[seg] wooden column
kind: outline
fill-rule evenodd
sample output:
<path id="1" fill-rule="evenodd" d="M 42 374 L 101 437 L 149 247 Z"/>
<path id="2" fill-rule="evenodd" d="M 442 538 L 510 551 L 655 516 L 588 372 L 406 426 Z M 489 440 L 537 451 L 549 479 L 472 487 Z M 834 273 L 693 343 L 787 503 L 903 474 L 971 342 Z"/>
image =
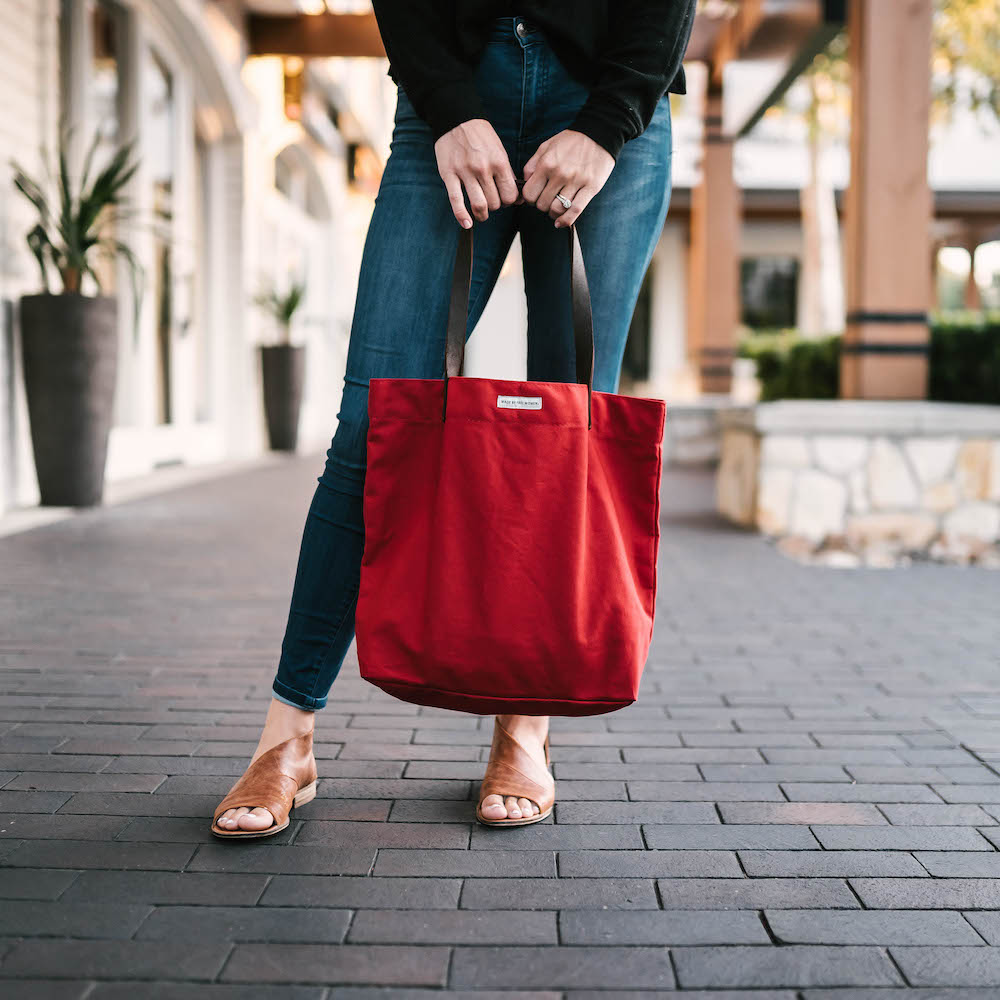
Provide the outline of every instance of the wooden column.
<path id="1" fill-rule="evenodd" d="M 739 253 L 741 198 L 733 176 L 733 139 L 722 134 L 722 91 L 711 82 L 706 96 L 704 144 L 701 181 L 693 191 L 691 203 L 688 281 L 688 355 L 698 374 L 699 389 L 703 393 L 728 393 L 731 385 L 731 369 L 735 352 L 740 314 L 739 271 Z"/>
<path id="2" fill-rule="evenodd" d="M 918 399 L 926 397 L 928 328 L 927 315 L 932 293 L 927 262 L 931 246 L 932 197 L 927 178 L 930 89 L 930 43 L 933 0 L 850 0 L 848 22 L 852 97 L 850 182 L 845 201 L 845 225 L 847 316 L 841 372 L 841 395 L 846 398 Z"/>

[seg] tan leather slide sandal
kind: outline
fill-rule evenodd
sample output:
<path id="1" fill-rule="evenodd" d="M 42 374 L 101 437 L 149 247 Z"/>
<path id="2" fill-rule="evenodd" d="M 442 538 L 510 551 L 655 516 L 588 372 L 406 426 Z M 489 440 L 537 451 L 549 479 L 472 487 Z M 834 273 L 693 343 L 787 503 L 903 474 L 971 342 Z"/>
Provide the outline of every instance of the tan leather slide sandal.
<path id="1" fill-rule="evenodd" d="M 250 765 L 229 791 L 214 813 L 211 831 L 217 837 L 229 839 L 259 838 L 273 835 L 288 827 L 290 808 L 304 805 L 315 797 L 317 788 L 317 771 L 312 746 L 312 731 L 289 739 L 269 749 Z M 275 819 L 271 826 L 263 830 L 223 829 L 217 825 L 219 817 L 228 810 L 242 806 L 267 808 Z"/>
<path id="2" fill-rule="evenodd" d="M 555 799 L 555 782 L 549 770 L 549 741 L 547 735 L 544 743 L 545 755 L 545 767 L 541 766 L 495 718 L 490 760 L 481 783 L 476 815 L 478 821 L 483 825 L 501 827 L 528 825 L 544 820 L 551 814 Z M 527 798 L 539 806 L 539 813 L 529 817 L 497 819 L 485 818 L 482 813 L 482 801 L 491 794 L 507 797 Z"/>

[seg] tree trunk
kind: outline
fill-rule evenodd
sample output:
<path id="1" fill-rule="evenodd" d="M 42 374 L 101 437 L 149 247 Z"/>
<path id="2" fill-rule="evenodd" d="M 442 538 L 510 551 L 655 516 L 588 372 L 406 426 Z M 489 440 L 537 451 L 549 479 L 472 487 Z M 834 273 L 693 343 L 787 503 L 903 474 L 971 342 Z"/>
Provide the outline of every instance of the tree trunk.
<path id="1" fill-rule="evenodd" d="M 827 175 L 825 163 L 825 142 L 819 132 L 810 139 L 808 146 L 810 177 L 800 196 L 803 247 L 797 315 L 797 324 L 803 336 L 814 337 L 841 331 L 844 319 L 844 298 L 839 231 L 834 189 Z"/>

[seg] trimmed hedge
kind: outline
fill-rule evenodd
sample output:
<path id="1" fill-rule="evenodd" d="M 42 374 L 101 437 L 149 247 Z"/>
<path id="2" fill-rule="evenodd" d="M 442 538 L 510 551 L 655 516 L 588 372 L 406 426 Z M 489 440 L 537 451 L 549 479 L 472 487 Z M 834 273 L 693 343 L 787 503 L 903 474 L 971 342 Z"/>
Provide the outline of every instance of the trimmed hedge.
<path id="1" fill-rule="evenodd" d="M 931 326 L 928 399 L 936 400 L 1000 405 L 1000 313 L 980 314 L 960 314 L 935 319 Z M 756 361 L 762 401 L 803 398 L 825 399 L 838 397 L 841 335 L 835 334 L 813 339 L 802 338 L 795 330 L 754 332 L 743 339 L 738 354 Z"/>

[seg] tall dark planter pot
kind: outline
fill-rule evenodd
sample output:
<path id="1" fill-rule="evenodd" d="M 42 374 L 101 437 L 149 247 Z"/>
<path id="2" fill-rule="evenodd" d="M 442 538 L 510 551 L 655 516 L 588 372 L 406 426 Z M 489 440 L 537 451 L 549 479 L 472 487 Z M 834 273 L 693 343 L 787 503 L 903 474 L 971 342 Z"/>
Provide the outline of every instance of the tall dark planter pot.
<path id="1" fill-rule="evenodd" d="M 262 368 L 264 403 L 270 449 L 278 451 L 295 451 L 297 445 L 299 417 L 303 391 L 305 367 L 305 347 L 300 345 L 280 344 L 260 347 Z"/>
<path id="2" fill-rule="evenodd" d="M 22 296 L 19 304 L 24 376 L 34 457 L 42 505 L 85 507 L 102 503 L 105 466 L 114 400 L 118 359 L 117 301 L 109 296 L 89 297 L 76 294 Z"/>

